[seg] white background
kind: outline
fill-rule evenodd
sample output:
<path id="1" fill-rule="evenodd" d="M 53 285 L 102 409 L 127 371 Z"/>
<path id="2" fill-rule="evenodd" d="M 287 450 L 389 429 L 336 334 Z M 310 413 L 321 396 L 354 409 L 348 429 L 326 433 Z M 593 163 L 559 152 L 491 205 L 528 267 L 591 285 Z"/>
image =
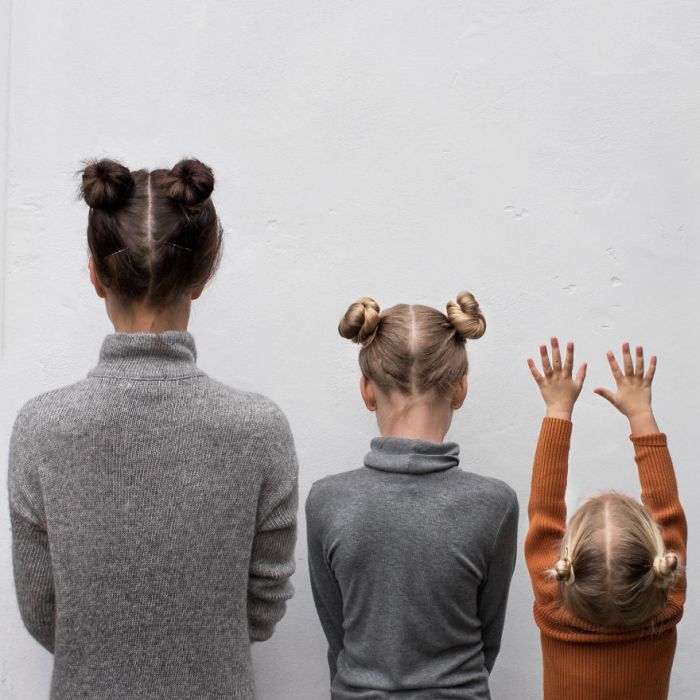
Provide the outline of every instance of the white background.
<path id="1" fill-rule="evenodd" d="M 489 321 L 486 337 L 470 344 L 470 394 L 449 435 L 462 446 L 464 468 L 505 479 L 517 489 L 521 505 L 520 538 L 525 534 L 530 462 L 543 408 L 525 361 L 550 334 L 577 341 L 578 357 L 590 362 L 589 378 L 575 415 L 569 504 L 607 488 L 638 493 L 626 421 L 591 390 L 609 381 L 604 352 L 626 339 L 660 355 L 654 402 L 662 429 L 668 432 L 691 532 L 689 601 L 680 631 L 670 697 L 681 700 L 697 697 L 700 634 L 693 554 L 700 515 L 697 434 L 700 181 L 700 12 L 697 2 L 442 1 L 155 1 L 134 3 L 6 0 L 0 4 L 0 170 L 3 264 L 0 453 L 6 455 L 12 421 L 23 402 L 37 393 L 80 379 L 95 363 L 102 338 L 112 328 L 87 279 L 86 207 L 75 198 L 81 158 L 109 155 L 133 168 L 172 165 L 181 155 L 195 155 L 212 166 L 218 178 L 214 198 L 226 230 L 224 262 L 218 276 L 194 307 L 192 324 L 202 369 L 228 383 L 268 394 L 282 406 L 291 421 L 300 455 L 302 500 L 317 477 L 359 466 L 376 427 L 359 400 L 356 348 L 336 334 L 336 324 L 348 304 L 360 295 L 373 295 L 383 307 L 402 301 L 442 306 L 463 287 L 474 291 Z M 296 595 L 273 640 L 254 649 L 258 696 L 264 700 L 320 700 L 328 697 L 325 646 L 309 592 L 303 517 L 297 552 Z M 24 632 L 13 595 L 8 512 L 0 508 L 0 698 L 34 700 L 47 697 L 52 659 Z M 539 636 L 531 617 L 531 591 L 521 555 L 514 577 L 502 649 L 492 677 L 493 698 L 541 698 Z"/>

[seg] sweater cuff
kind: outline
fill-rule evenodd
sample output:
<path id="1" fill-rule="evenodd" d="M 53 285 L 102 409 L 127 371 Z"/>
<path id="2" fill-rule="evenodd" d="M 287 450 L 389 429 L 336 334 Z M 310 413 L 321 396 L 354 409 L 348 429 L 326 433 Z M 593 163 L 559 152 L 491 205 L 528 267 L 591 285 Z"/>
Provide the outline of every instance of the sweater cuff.
<path id="1" fill-rule="evenodd" d="M 630 439 L 636 447 L 639 446 L 652 446 L 667 447 L 667 437 L 665 433 L 659 432 L 661 433 L 653 433 L 638 435 L 630 435 Z"/>
<path id="2" fill-rule="evenodd" d="M 573 426 L 572 421 L 559 418 L 544 417 L 542 424 L 541 434 L 551 441 L 569 443 Z"/>

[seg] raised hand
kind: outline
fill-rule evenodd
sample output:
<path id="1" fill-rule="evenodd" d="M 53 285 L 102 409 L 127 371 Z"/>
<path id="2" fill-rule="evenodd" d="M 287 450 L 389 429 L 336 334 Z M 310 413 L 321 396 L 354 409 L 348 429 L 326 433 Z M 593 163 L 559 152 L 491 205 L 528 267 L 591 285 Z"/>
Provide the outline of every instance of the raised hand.
<path id="1" fill-rule="evenodd" d="M 649 366 L 645 373 L 643 348 L 638 345 L 634 363 L 631 355 L 629 343 L 624 343 L 622 349 L 623 369 L 621 369 L 612 350 L 607 353 L 608 360 L 617 388 L 616 392 L 603 387 L 595 388 L 595 393 L 606 399 L 616 408 L 628 418 L 633 433 L 638 434 L 658 432 L 658 427 L 654 418 L 651 405 L 651 385 L 656 370 L 657 358 L 653 355 L 649 361 Z"/>
<path id="2" fill-rule="evenodd" d="M 583 363 L 579 368 L 575 377 L 573 377 L 574 355 L 574 343 L 568 342 L 563 366 L 558 340 L 555 336 L 551 341 L 552 360 L 550 364 L 547 345 L 540 345 L 540 352 L 542 372 L 538 370 L 535 362 L 529 357 L 528 366 L 540 390 L 546 405 L 546 416 L 570 420 L 574 405 L 581 391 L 586 374 L 587 364 Z"/>

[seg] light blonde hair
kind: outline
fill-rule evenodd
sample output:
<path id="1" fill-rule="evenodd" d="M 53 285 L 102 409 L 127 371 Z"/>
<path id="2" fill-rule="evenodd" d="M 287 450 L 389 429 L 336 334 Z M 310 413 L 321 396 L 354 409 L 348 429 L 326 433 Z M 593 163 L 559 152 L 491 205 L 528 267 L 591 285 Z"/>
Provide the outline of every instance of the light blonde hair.
<path id="1" fill-rule="evenodd" d="M 648 624 L 667 603 L 668 590 L 678 577 L 680 563 L 677 554 L 666 550 L 659 525 L 654 520 L 649 510 L 635 499 L 617 493 L 607 493 L 587 501 L 571 517 L 561 544 L 560 558 L 555 564 L 551 572 L 561 583 L 561 591 L 564 604 L 575 614 L 591 623 L 603 626 L 633 627 Z"/>
<path id="2" fill-rule="evenodd" d="M 468 371 L 468 363 L 465 344 L 467 339 L 481 338 L 486 329 L 485 319 L 475 298 L 470 292 L 464 291 L 446 305 L 446 314 L 427 306 L 416 304 L 399 304 L 380 312 L 378 303 L 370 297 L 362 297 L 349 306 L 338 326 L 340 335 L 362 345 L 359 361 L 363 375 L 377 384 L 380 388 L 389 393 L 395 390 L 407 396 L 427 393 L 433 391 L 440 395 L 448 393 Z"/>

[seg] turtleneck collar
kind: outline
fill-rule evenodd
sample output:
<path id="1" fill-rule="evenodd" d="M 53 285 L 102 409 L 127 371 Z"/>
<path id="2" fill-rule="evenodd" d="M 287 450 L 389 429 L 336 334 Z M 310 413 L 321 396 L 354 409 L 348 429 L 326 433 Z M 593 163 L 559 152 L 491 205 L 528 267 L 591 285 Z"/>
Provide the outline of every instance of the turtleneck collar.
<path id="1" fill-rule="evenodd" d="M 98 364 L 87 375 L 93 377 L 118 377 L 138 379 L 175 379 L 199 376 L 204 374 L 196 365 L 196 348 L 194 338 L 189 332 L 169 330 L 162 333 L 134 333 L 118 332 L 107 335 L 101 347 Z"/>
<path id="2" fill-rule="evenodd" d="M 392 437 L 379 437 L 371 440 L 371 450 L 365 457 L 364 464 L 368 467 L 384 471 L 412 474 L 422 474 L 445 470 L 455 467 L 459 464 L 459 446 L 453 442 L 436 443 L 424 440 Z"/>

